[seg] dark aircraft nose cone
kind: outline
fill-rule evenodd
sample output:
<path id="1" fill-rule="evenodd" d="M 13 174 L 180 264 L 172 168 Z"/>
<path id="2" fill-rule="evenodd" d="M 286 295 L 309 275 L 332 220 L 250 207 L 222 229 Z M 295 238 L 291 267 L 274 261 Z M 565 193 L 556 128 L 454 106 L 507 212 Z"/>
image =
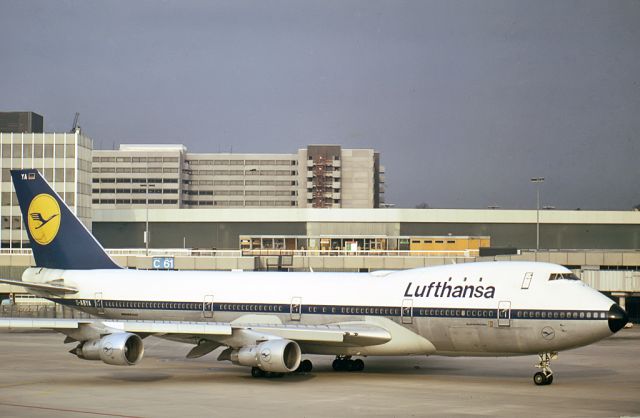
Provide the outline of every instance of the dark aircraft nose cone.
<path id="1" fill-rule="evenodd" d="M 617 304 L 613 304 L 610 309 L 608 315 L 608 324 L 611 331 L 615 333 L 624 327 L 627 323 L 629 318 L 627 313 Z"/>

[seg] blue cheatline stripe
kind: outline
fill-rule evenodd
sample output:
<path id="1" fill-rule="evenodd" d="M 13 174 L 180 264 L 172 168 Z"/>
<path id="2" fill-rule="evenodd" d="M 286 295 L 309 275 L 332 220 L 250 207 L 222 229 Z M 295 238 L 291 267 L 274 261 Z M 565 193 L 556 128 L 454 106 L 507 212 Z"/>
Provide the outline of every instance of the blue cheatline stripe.
<path id="1" fill-rule="evenodd" d="M 198 312 L 238 312 L 261 313 L 302 314 L 341 315 L 355 316 L 359 315 L 400 317 L 406 316 L 433 318 L 498 319 L 498 309 L 474 308 L 420 307 L 409 308 L 398 306 L 327 305 L 302 305 L 257 303 L 216 302 L 141 301 L 125 300 L 101 300 L 101 307 L 95 299 L 65 299 L 57 298 L 50 300 L 63 305 L 78 308 L 99 308 L 111 310 L 152 310 Z M 608 311 L 564 310 L 535 310 L 511 309 L 510 314 L 510 319 L 517 320 L 592 320 L 596 319 L 603 320 L 608 318 Z M 509 319 L 507 310 L 499 319 Z"/>

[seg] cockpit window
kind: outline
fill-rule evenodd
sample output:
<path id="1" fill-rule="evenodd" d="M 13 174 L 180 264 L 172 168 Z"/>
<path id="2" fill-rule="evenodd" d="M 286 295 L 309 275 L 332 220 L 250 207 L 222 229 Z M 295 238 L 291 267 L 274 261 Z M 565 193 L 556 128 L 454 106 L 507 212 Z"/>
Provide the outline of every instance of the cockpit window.
<path id="1" fill-rule="evenodd" d="M 575 274 L 571 273 L 552 273 L 549 278 L 549 281 L 556 280 L 580 280 Z"/>

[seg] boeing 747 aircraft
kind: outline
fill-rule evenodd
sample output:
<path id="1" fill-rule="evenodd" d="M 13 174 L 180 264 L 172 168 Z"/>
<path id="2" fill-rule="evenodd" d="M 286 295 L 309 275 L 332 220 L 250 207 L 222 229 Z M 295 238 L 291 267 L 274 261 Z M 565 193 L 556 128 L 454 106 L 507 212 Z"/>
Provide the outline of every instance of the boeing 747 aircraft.
<path id="1" fill-rule="evenodd" d="M 37 266 L 26 270 L 21 281 L 4 280 L 0 282 L 23 286 L 33 294 L 93 315 L 95 319 L 0 319 L 0 327 L 14 329 L 51 329 L 67 335 L 64 342 L 76 344 L 70 352 L 82 359 L 99 360 L 112 365 L 135 365 L 143 358 L 145 337 L 152 336 L 194 345 L 186 357 L 195 359 L 222 347 L 217 359 L 249 367 L 254 377 L 273 377 L 299 371 L 310 372 L 313 366 L 304 354 L 334 355 L 333 368 L 337 371 L 359 371 L 365 367 L 361 357 L 420 355 L 469 356 L 539 355 L 534 381 L 538 386 L 552 383 L 554 377 L 549 364 L 559 351 L 591 344 L 619 331 L 629 320 L 625 310 L 579 280 L 570 270 L 555 264 L 524 262 L 494 262 L 451 265 L 392 272 L 352 273 L 177 271 L 130 270 L 118 266 L 36 170 L 11 170 L 11 174 Z"/>

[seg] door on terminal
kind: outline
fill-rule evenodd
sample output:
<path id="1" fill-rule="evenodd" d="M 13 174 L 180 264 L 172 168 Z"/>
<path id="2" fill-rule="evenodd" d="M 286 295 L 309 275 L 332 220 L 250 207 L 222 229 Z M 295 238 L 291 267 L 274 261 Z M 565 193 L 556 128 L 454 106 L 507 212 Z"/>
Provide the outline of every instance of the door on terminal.
<path id="1" fill-rule="evenodd" d="M 509 327 L 510 325 L 511 305 L 510 301 L 500 301 L 498 309 L 498 327 Z"/>
<path id="2" fill-rule="evenodd" d="M 404 324 L 411 324 L 413 319 L 413 300 L 411 299 L 403 299 L 401 313 L 401 322 Z"/>
<path id="3" fill-rule="evenodd" d="M 213 300 L 214 296 L 212 295 L 206 295 L 204 299 L 203 306 L 202 305 L 203 317 L 206 318 L 213 318 L 213 305 L 214 307 Z"/>
<path id="4" fill-rule="evenodd" d="M 102 292 L 98 292 L 96 293 L 95 294 L 95 306 L 97 309 L 97 315 L 101 315 L 105 314 L 104 307 Z"/>

